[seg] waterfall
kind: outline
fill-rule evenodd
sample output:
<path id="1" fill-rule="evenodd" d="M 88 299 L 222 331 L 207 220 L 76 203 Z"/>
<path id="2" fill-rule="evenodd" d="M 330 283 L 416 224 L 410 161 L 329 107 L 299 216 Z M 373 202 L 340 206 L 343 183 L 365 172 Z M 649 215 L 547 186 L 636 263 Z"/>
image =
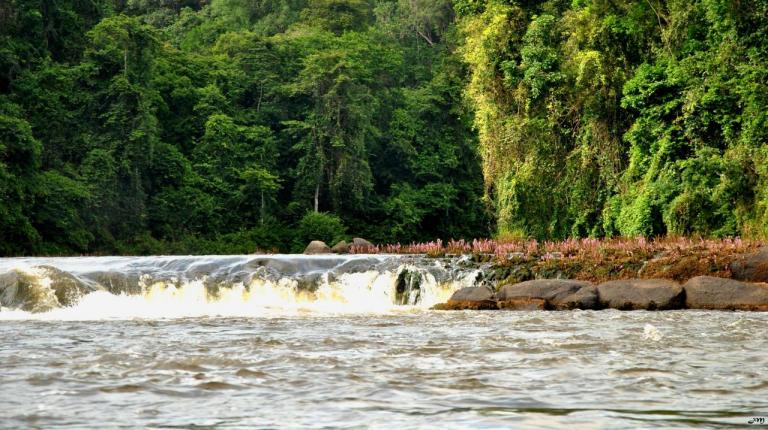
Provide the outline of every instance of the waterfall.
<path id="1" fill-rule="evenodd" d="M 475 283 L 478 271 L 459 268 L 455 259 L 433 259 L 420 256 L 381 255 L 317 256 L 289 255 L 250 255 L 244 256 L 71 257 L 57 258 L 20 258 L 0 259 L 0 319 L 41 319 L 170 318 L 202 316 L 258 316 L 275 315 L 402 312 L 425 309 L 445 300 L 457 289 Z"/>

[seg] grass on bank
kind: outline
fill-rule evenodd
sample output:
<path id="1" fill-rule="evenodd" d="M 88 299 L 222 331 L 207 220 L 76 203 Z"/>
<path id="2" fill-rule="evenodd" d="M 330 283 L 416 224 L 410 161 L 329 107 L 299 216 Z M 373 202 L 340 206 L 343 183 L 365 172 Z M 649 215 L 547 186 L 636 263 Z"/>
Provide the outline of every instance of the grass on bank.
<path id="1" fill-rule="evenodd" d="M 713 239 L 682 237 L 662 237 L 653 239 L 637 238 L 583 239 L 568 239 L 560 241 L 515 240 L 503 241 L 488 239 L 477 239 L 472 241 L 452 240 L 444 243 L 440 240 L 426 243 L 413 243 L 408 245 L 392 244 L 363 248 L 352 248 L 353 253 L 423 254 L 433 257 L 453 255 L 471 255 L 475 261 L 490 262 L 499 272 L 496 277 L 511 282 L 543 277 L 580 279 L 598 282 L 612 279 L 641 278 L 667 278 L 681 281 L 700 275 L 730 277 L 729 264 L 741 254 L 753 251 L 764 245 L 762 241 L 735 238 Z"/>

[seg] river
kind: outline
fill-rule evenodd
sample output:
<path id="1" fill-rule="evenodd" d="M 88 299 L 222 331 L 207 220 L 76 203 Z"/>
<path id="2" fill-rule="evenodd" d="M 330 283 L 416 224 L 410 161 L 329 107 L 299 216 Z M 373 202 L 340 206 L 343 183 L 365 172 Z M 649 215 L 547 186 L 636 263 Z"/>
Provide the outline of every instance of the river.
<path id="1" fill-rule="evenodd" d="M 478 270 L 459 261 L 390 256 L 310 257 L 286 256 L 234 256 L 226 257 L 116 257 L 0 259 L 0 384 L 0 428 L 474 428 L 723 428 L 747 425 L 750 419 L 768 415 L 768 313 L 691 311 L 629 312 L 612 311 L 429 311 L 430 306 L 447 298 L 454 289 L 480 280 Z"/>

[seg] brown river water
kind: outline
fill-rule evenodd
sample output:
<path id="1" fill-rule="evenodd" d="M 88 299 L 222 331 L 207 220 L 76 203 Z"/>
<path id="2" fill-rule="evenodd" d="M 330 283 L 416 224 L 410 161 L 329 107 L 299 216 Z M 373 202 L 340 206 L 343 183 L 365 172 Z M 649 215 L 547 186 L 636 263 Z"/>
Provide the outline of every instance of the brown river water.
<path id="1" fill-rule="evenodd" d="M 462 266 L 461 262 L 387 256 L 321 257 L 272 256 L 0 259 L 0 429 L 33 428 L 224 428 L 354 428 L 525 429 L 730 428 L 761 425 L 754 418 L 768 417 L 768 313 L 692 311 L 630 312 L 611 311 L 429 311 L 429 307 L 462 286 L 481 281 L 483 269 Z"/>

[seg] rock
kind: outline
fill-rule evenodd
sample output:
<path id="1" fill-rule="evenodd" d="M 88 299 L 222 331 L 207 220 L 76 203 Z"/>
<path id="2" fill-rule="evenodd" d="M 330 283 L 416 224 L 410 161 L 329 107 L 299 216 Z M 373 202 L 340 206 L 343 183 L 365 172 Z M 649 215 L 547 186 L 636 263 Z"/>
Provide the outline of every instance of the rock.
<path id="1" fill-rule="evenodd" d="M 399 272 L 395 285 L 395 302 L 400 305 L 412 305 L 418 303 L 421 297 L 421 292 L 422 274 L 415 270 L 412 270 L 406 267 Z"/>
<path id="2" fill-rule="evenodd" d="M 508 310 L 519 310 L 523 311 L 534 310 L 544 310 L 548 309 L 548 304 L 545 299 L 537 298 L 511 298 L 513 299 L 501 300 L 497 303 L 499 309 Z"/>
<path id="3" fill-rule="evenodd" d="M 685 302 L 687 307 L 695 309 L 736 310 L 761 311 L 768 311 L 768 284 L 762 283 L 750 283 L 729 279 L 706 276 L 698 276 L 687 281 L 684 285 L 686 296 Z"/>
<path id="4" fill-rule="evenodd" d="M 495 294 L 490 288 L 483 286 L 478 287 L 468 287 L 457 290 L 446 303 L 435 305 L 432 309 L 443 310 L 462 310 L 466 309 L 473 310 L 477 310 L 498 309 Z"/>
<path id="5" fill-rule="evenodd" d="M 372 243 L 365 239 L 359 238 L 355 237 L 357 238 L 353 238 L 351 246 L 353 246 L 359 250 L 364 250 L 375 247 Z"/>
<path id="6" fill-rule="evenodd" d="M 505 268 L 500 268 L 501 273 L 497 277 L 498 280 L 505 280 L 506 283 L 517 283 L 533 279 L 534 275 L 530 267 L 526 264 L 515 264 Z"/>
<path id="7" fill-rule="evenodd" d="M 349 252 L 349 246 L 346 241 L 342 240 L 332 247 L 331 250 L 333 253 L 340 254 L 345 254 Z"/>
<path id="8" fill-rule="evenodd" d="M 321 241 L 311 241 L 309 245 L 305 248 L 304 254 L 312 255 L 313 254 L 326 254 L 332 252 L 328 245 Z"/>
<path id="9" fill-rule="evenodd" d="M 476 287 L 468 287 L 462 288 L 453 293 L 453 294 L 449 300 L 458 301 L 475 301 L 496 300 L 496 296 L 492 289 L 484 286 L 480 286 Z"/>
<path id="10" fill-rule="evenodd" d="M 755 252 L 750 254 L 746 254 L 741 256 L 731 264 L 730 268 L 734 278 L 742 281 L 759 282 L 768 282 L 768 247 L 763 247 Z"/>
<path id="11" fill-rule="evenodd" d="M 88 278 L 97 283 L 111 293 L 117 295 L 121 294 L 130 295 L 142 294 L 142 289 L 139 275 L 121 272 L 103 271 L 98 272 L 93 272 L 88 274 Z"/>
<path id="12" fill-rule="evenodd" d="M 544 279 L 540 280 L 532 280 L 505 286 L 499 291 L 499 304 L 501 309 L 503 301 L 522 299 L 540 299 L 544 301 L 546 309 L 596 309 L 599 304 L 597 290 L 590 282 L 560 279 Z"/>
<path id="13" fill-rule="evenodd" d="M 662 279 L 633 279 L 627 280 L 608 281 L 597 286 L 599 300 L 602 306 L 622 310 L 659 310 L 680 309 L 685 305 L 685 291 L 680 285 L 673 281 Z"/>

